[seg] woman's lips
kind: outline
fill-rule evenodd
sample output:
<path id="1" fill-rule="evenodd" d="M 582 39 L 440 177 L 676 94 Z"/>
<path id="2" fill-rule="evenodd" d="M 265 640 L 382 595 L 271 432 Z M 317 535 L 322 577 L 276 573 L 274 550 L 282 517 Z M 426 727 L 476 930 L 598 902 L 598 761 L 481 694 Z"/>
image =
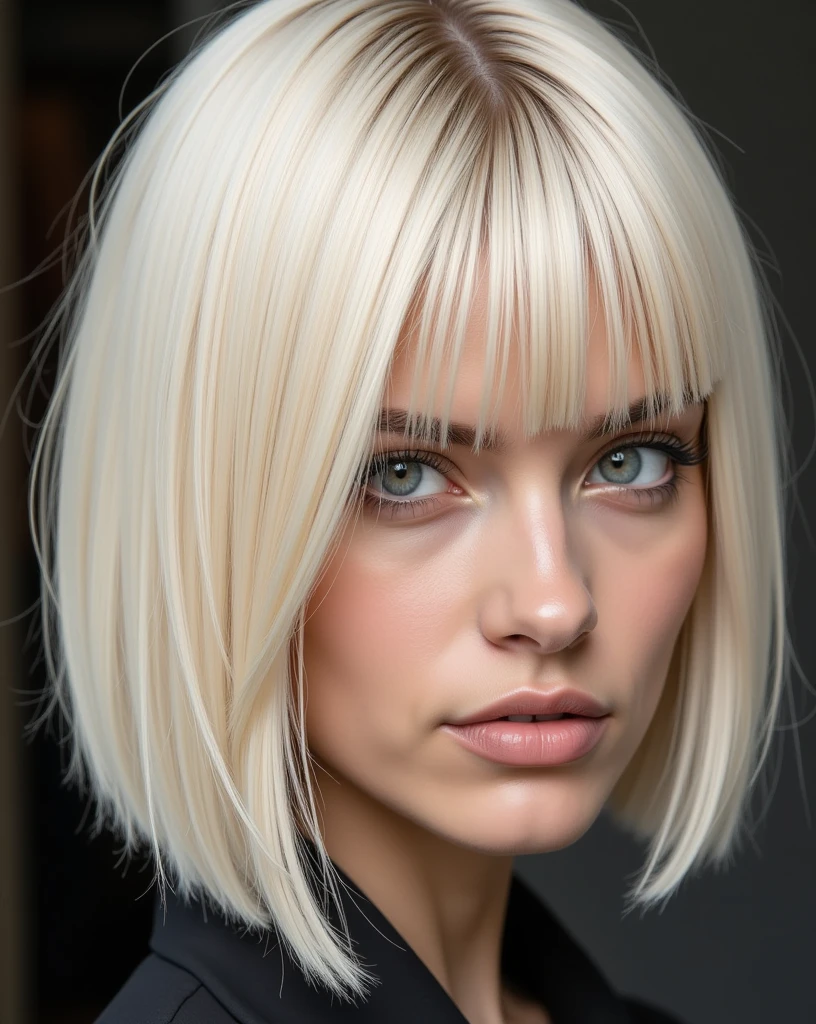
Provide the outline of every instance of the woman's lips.
<path id="1" fill-rule="evenodd" d="M 605 731 L 610 715 L 592 718 L 581 716 L 548 721 L 514 722 L 503 720 L 486 721 L 463 725 L 443 724 L 442 729 L 452 735 L 467 749 L 492 762 L 513 766 L 550 767 L 570 763 L 588 754 L 600 741 Z"/>

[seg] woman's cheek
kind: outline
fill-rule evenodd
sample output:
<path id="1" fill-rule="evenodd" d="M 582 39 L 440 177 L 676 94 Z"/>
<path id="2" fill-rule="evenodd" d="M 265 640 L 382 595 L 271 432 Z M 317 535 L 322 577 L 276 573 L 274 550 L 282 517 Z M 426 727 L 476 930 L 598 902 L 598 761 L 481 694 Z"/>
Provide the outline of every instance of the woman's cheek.
<path id="1" fill-rule="evenodd" d="M 621 562 L 618 572 L 606 577 L 605 586 L 609 593 L 598 595 L 606 614 L 599 608 L 599 633 L 618 638 L 618 642 L 611 641 L 607 650 L 614 650 L 624 679 L 628 672 L 641 683 L 630 697 L 634 723 L 644 729 L 657 706 L 679 634 L 699 587 L 706 560 L 708 528 L 706 507 L 702 487 L 695 487 L 678 508 L 673 522 L 650 544 L 642 546 L 639 558 L 629 564 L 627 572 Z"/>

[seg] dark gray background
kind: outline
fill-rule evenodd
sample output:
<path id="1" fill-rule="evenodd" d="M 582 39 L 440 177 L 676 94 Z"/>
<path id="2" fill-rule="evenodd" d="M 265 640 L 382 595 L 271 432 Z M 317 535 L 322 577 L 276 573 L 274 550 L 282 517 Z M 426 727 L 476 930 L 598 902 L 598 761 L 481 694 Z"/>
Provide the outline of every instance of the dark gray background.
<path id="1" fill-rule="evenodd" d="M 574 932 L 616 986 L 673 1010 L 689 1024 L 808 1024 L 816 1021 L 816 994 L 810 983 L 816 901 L 816 836 L 808 814 L 816 784 L 816 723 L 809 721 L 796 732 L 781 732 L 766 774 L 767 789 L 776 787 L 765 818 L 727 872 L 690 878 L 663 912 L 622 918 L 623 891 L 641 863 L 643 851 L 603 817 L 582 840 L 564 852 L 520 859 L 518 867 Z M 815 433 L 806 367 L 814 368 L 810 306 L 814 260 L 809 242 L 813 220 L 813 78 L 816 5 L 812 0 L 778 0 L 772 5 L 743 0 L 629 0 L 626 7 L 604 0 L 584 4 L 653 53 L 694 113 L 713 129 L 737 203 L 749 218 L 780 309 L 796 467 L 803 467 Z M 218 6 L 213 0 L 28 0 L 16 3 L 16 58 L 20 105 L 21 274 L 30 272 L 61 236 L 45 234 L 116 124 L 119 90 L 132 63 L 168 29 Z M 105 837 L 90 841 L 81 827 L 86 804 L 60 786 L 59 748 L 44 736 L 20 750 L 25 790 L 26 896 L 29 908 L 31 1020 L 46 1024 L 90 1023 L 144 953 L 149 922 L 149 871 L 121 868 L 113 842 Z M 795 648 L 806 678 L 816 678 L 812 621 L 816 551 L 805 525 L 814 508 L 814 468 L 806 464 L 791 496 L 791 622 Z M 124 110 L 131 109 L 181 53 L 189 32 L 157 47 L 138 67 L 125 93 Z M 23 329 L 35 327 L 59 291 L 58 273 L 50 272 L 33 280 L 22 293 Z M 813 714 L 816 701 L 795 676 L 784 723 Z M 31 646 L 23 654 L 22 687 L 36 688 L 42 682 Z M 29 552 L 19 610 L 36 597 L 36 567 Z M 753 808 L 758 817 L 768 799 L 759 792 Z"/>

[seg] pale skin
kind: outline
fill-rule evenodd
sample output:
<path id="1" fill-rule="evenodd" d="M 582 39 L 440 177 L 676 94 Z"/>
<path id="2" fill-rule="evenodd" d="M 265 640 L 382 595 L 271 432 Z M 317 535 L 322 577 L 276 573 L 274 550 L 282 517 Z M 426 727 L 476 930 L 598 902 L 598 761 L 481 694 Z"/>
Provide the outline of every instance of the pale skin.
<path id="1" fill-rule="evenodd" d="M 680 416 L 627 426 L 615 434 L 587 441 L 580 431 L 556 431 L 525 439 L 516 406 L 518 367 L 512 363 L 495 423 L 511 442 L 505 452 L 405 443 L 402 436 L 381 435 L 377 450 L 396 453 L 413 448 L 442 455 L 447 467 L 411 466 L 421 480 L 407 497 L 393 490 L 395 478 L 382 473 L 369 480 L 369 492 L 398 500 L 434 497 L 436 504 L 391 515 L 371 507 L 349 527 L 308 604 L 304 650 L 307 692 L 306 726 L 327 853 L 383 911 L 471 1024 L 548 1024 L 546 1008 L 510 993 L 500 974 L 501 941 L 514 856 L 558 850 L 576 841 L 594 822 L 647 732 L 663 690 L 674 645 L 701 578 L 708 541 L 704 465 L 680 466 L 648 444 L 638 449 L 643 469 L 626 487 L 607 481 L 601 461 L 629 438 L 650 430 L 692 445 L 699 437 L 705 407 L 690 404 Z M 441 726 L 523 686 L 546 693 L 568 685 L 590 694 L 610 709 L 611 718 L 598 746 L 576 762 L 555 767 L 512 767 L 488 761 L 462 747 Z M 481 396 L 487 295 L 483 284 L 473 302 L 450 418 L 475 425 Z M 590 305 L 585 423 L 606 414 L 608 369 L 603 317 Z M 406 335 L 388 379 L 387 405 L 407 409 L 413 365 L 411 335 Z M 679 474 L 675 499 L 638 500 L 635 490 L 663 484 Z M 629 401 L 645 396 L 642 370 L 636 359 L 629 366 Z"/>

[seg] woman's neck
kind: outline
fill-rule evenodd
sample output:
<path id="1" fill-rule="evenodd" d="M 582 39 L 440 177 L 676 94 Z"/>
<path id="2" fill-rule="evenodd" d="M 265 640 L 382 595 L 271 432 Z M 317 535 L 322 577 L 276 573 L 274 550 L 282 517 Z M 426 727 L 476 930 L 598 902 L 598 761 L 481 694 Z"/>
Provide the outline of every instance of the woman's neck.
<path id="1" fill-rule="evenodd" d="M 513 867 L 513 856 L 495 856 L 459 847 L 427 831 L 373 800 L 347 780 L 321 778 L 324 842 L 329 856 L 374 903 L 415 952 L 471 1024 L 513 1024 L 535 1020 L 545 1022 L 547 1016 L 531 1016 L 532 1007 L 507 989 L 501 977 L 501 946 Z"/>

